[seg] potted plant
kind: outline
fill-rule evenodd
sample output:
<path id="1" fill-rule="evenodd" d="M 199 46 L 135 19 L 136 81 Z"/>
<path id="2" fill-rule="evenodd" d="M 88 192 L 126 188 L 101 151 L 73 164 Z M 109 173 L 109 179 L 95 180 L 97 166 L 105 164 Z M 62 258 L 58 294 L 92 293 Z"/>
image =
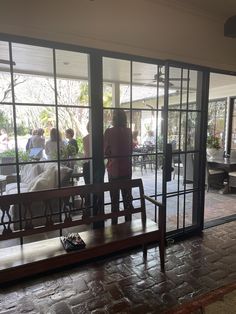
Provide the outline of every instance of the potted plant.
<path id="1" fill-rule="evenodd" d="M 207 154 L 210 158 L 214 158 L 214 157 L 217 153 L 217 151 L 221 148 L 220 145 L 220 138 L 214 135 L 209 135 L 207 138 Z"/>

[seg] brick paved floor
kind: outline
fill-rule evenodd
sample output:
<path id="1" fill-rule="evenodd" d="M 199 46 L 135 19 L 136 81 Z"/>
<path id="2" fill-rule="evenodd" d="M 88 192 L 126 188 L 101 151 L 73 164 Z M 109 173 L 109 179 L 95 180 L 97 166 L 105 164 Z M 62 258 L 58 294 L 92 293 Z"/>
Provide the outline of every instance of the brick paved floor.
<path id="1" fill-rule="evenodd" d="M 236 277 L 236 221 L 205 230 L 202 237 L 196 237 L 170 245 L 166 251 L 166 274 L 160 273 L 158 246 L 148 249 L 147 262 L 144 263 L 141 250 L 133 250 L 132 252 L 116 255 L 61 271 L 27 280 L 0 289 L 0 314 L 25 313 L 47 313 L 54 314 L 81 313 L 159 313 L 172 306 L 189 300 L 193 297 L 234 281 Z"/>

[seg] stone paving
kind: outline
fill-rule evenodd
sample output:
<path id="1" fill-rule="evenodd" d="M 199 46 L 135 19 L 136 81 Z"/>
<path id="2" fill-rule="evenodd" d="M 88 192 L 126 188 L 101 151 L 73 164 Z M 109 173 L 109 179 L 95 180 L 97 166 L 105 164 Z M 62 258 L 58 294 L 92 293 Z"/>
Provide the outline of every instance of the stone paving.
<path id="1" fill-rule="evenodd" d="M 160 272 L 159 255 L 158 247 L 152 247 L 148 250 L 147 261 L 143 262 L 142 250 L 133 250 L 127 253 L 118 254 L 92 262 L 79 265 L 49 274 L 18 282 L 1 288 L 0 293 L 0 314 L 25 313 L 46 313 L 50 314 L 89 313 L 95 314 L 102 313 L 160 313 L 173 306 L 191 299 L 196 296 L 236 280 L 236 221 L 205 230 L 202 236 L 196 236 L 181 242 L 170 244 L 166 251 L 166 269 L 165 274 Z"/>

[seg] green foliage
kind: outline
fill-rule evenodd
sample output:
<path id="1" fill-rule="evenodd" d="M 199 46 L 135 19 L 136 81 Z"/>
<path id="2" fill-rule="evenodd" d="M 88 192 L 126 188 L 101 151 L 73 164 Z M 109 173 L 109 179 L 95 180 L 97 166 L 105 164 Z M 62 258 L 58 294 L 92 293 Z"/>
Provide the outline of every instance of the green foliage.
<path id="1" fill-rule="evenodd" d="M 29 134 L 29 130 L 28 127 L 27 127 L 22 124 L 18 126 L 17 129 L 17 135 L 19 136 L 23 135 L 22 136 Z"/>
<path id="2" fill-rule="evenodd" d="M 0 129 L 3 128 L 7 130 L 8 131 L 10 126 L 9 123 L 8 118 L 5 114 L 4 111 L 0 110 Z"/>
<path id="3" fill-rule="evenodd" d="M 86 82 L 81 82 L 80 87 L 80 94 L 78 98 L 79 104 L 88 105 L 89 101 L 89 90 L 88 83 Z"/>
<path id="4" fill-rule="evenodd" d="M 22 162 L 27 162 L 31 160 L 29 156 L 29 152 L 27 151 L 19 150 L 18 153 L 19 161 Z"/>
<path id="5" fill-rule="evenodd" d="M 0 158 L 5 157 L 16 157 L 16 154 L 14 149 L 10 149 L 5 151 L 1 153 L 0 154 Z"/>
<path id="6" fill-rule="evenodd" d="M 68 144 L 62 148 L 61 147 L 60 156 L 63 159 L 67 159 L 71 157 L 75 157 L 76 155 L 76 149 L 73 145 L 69 144 Z M 55 156 L 55 160 L 57 157 L 58 156 Z"/>
<path id="7" fill-rule="evenodd" d="M 78 146 L 79 155 L 82 156 L 83 152 L 84 152 L 83 141 L 82 137 L 79 137 L 76 139 Z"/>
<path id="8" fill-rule="evenodd" d="M 19 150 L 18 153 L 19 162 L 26 162 L 30 161 L 29 152 L 23 151 L 24 150 Z M 0 158 L 5 157 L 11 157 L 16 158 L 16 153 L 14 149 L 10 149 L 5 151 L 1 153 L 0 154 Z"/>
<path id="9" fill-rule="evenodd" d="M 216 136 L 212 135 L 209 135 L 207 138 L 207 148 L 211 148 L 220 149 L 220 138 Z"/>

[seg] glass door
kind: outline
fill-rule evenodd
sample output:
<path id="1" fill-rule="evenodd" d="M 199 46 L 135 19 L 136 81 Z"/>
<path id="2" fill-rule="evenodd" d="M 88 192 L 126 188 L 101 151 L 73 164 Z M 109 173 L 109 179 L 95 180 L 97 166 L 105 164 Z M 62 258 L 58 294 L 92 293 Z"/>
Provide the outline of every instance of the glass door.
<path id="1" fill-rule="evenodd" d="M 204 104 L 207 95 L 203 96 L 203 92 L 204 74 L 200 71 L 174 66 L 132 60 L 107 57 L 103 57 L 103 134 L 108 133 L 107 129 L 113 128 L 113 117 L 120 108 L 124 110 L 127 121 L 127 127 L 131 129 L 132 135 L 132 148 L 128 156 L 132 161 L 132 178 L 142 178 L 145 194 L 162 202 L 167 206 L 166 231 L 172 233 L 185 232 L 189 230 L 201 229 L 203 217 L 201 209 L 203 208 L 202 197 L 204 189 L 205 162 L 203 158 L 205 150 L 202 144 L 206 133 L 206 126 Z M 151 206 L 147 208 L 147 218 L 157 221 L 157 209 Z M 112 160 L 119 160 L 122 149 L 113 154 Z M 109 181 L 109 170 L 106 165 L 104 181 Z M 104 164 L 109 165 L 108 160 L 104 154 Z M 119 145 L 122 147 L 123 139 Z"/>
<path id="2" fill-rule="evenodd" d="M 229 130 L 229 134 L 228 149 L 228 153 L 233 156 L 236 156 L 236 98 L 231 98 L 230 101 L 230 113 Z"/>
<path id="3" fill-rule="evenodd" d="M 114 117 L 121 108 L 125 113 L 128 127 L 132 133 L 132 145 L 131 149 L 127 149 L 126 138 L 115 138 L 111 148 L 110 159 L 114 165 L 117 164 L 122 170 L 125 165 L 127 158 L 132 159 L 132 179 L 142 178 L 145 194 L 162 201 L 163 191 L 163 118 L 164 96 L 164 82 L 157 82 L 158 73 L 162 66 L 152 62 L 136 61 L 133 60 L 103 57 L 103 131 L 106 135 L 114 126 Z M 108 181 L 113 174 L 111 166 L 109 170 L 109 160 L 104 155 L 104 162 L 106 166 L 104 181 Z M 157 208 L 151 206 L 147 208 L 147 217 L 153 220 L 157 220 Z M 127 174 L 123 171 L 121 176 L 123 177 Z M 119 173 L 114 171 L 115 175 Z M 116 146 L 119 146 L 118 151 Z M 123 159 L 123 166 L 121 164 Z"/>
<path id="4" fill-rule="evenodd" d="M 207 77 L 203 72 L 193 69 L 166 64 L 165 73 L 165 93 L 164 116 L 164 126 L 165 130 L 164 143 L 164 152 L 165 160 L 163 190 L 164 201 L 166 205 L 166 231 L 170 233 L 178 233 L 183 234 L 197 229 L 201 229 L 203 218 L 202 214 L 203 210 L 204 181 L 205 169 L 205 145 L 204 137 L 206 133 L 206 113 L 204 104 L 207 100 L 207 96 L 202 92 L 207 89 Z"/>

